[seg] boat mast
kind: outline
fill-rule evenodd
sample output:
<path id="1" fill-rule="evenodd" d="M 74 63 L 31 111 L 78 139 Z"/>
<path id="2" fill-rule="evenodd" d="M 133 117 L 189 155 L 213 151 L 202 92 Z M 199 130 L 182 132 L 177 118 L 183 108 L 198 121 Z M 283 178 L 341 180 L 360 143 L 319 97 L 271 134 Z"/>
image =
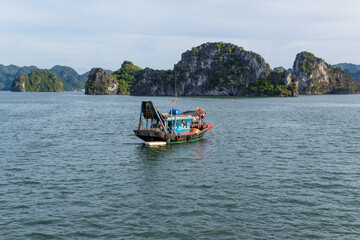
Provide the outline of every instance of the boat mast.
<path id="1" fill-rule="evenodd" d="M 179 109 L 178 105 L 177 92 L 176 76 L 176 74 L 175 69 L 174 71 L 174 75 L 175 87 L 175 98 L 177 106 L 176 110 L 177 109 Z M 175 122 L 175 126 L 174 130 L 177 131 L 175 130 L 177 127 L 177 118 L 175 114 L 175 120 L 174 124 Z"/>
<path id="2" fill-rule="evenodd" d="M 175 98 L 177 106 L 177 109 L 179 109 L 178 105 L 177 92 L 177 85 L 176 76 L 176 72 L 174 69 L 174 74 L 175 88 Z"/>

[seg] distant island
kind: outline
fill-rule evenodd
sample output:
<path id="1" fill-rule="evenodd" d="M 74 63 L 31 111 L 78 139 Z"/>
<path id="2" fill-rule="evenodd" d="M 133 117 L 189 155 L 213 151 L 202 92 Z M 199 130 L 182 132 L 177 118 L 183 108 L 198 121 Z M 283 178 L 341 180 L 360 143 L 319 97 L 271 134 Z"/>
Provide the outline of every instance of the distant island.
<path id="1" fill-rule="evenodd" d="M 2 65 L 0 65 L 0 90 L 11 90 L 11 87 L 15 78 L 20 75 L 22 74 L 27 75 L 36 69 L 38 68 L 34 66 L 28 66 L 20 67 L 13 65 L 6 66 Z"/>
<path id="2" fill-rule="evenodd" d="M 85 88 L 85 84 L 87 80 L 87 76 L 89 72 L 80 75 L 73 69 L 69 67 L 56 65 L 52 68 L 48 70 L 53 73 L 59 79 L 63 82 L 65 92 L 66 91 L 71 91 L 83 89 Z M 13 65 L 5 66 L 0 64 L 0 90 L 11 90 L 11 87 L 15 78 L 22 74 L 27 75 L 39 68 L 35 66 L 28 66 L 21 67 Z"/>
<path id="3" fill-rule="evenodd" d="M 37 69 L 27 75 L 22 74 L 15 78 L 11 87 L 11 91 L 16 92 L 64 92 L 63 82 L 59 79 L 51 72 L 49 70 Z"/>
<path id="4" fill-rule="evenodd" d="M 305 51 L 297 54 L 292 68 L 287 70 L 282 67 L 271 69 L 261 55 L 244 49 L 231 43 L 215 42 L 203 44 L 185 52 L 181 55 L 181 59 L 171 70 L 156 70 L 149 68 L 142 69 L 129 61 L 124 61 L 120 68 L 114 72 L 100 68 L 94 68 L 89 72 L 80 75 L 70 67 L 56 65 L 48 71 L 55 75 L 63 84 L 63 90 L 69 91 L 85 89 L 85 94 L 96 95 L 118 94 L 122 95 L 147 96 L 172 96 L 176 94 L 180 96 L 266 96 L 295 97 L 301 94 L 356 94 L 360 93 L 360 66 L 346 63 L 331 66 L 322 59 L 309 52 Z M 9 66 L 0 65 L 0 90 L 8 90 L 17 91 L 21 90 L 21 82 L 29 82 L 29 79 L 40 73 L 38 68 L 34 66 L 25 67 Z M 36 79 L 41 79 L 29 88 L 33 91 L 54 91 L 54 89 L 43 87 L 53 80 L 52 75 L 43 73 Z"/>
<path id="5" fill-rule="evenodd" d="M 338 67 L 340 68 L 344 71 L 355 80 L 360 83 L 360 65 L 357 65 L 349 63 L 339 63 L 341 64 L 336 64 L 331 67 L 338 68 Z"/>
<path id="6" fill-rule="evenodd" d="M 89 71 L 83 74 L 79 74 L 73 69 L 70 67 L 57 65 L 52 68 L 47 70 L 55 74 L 55 76 L 63 82 L 65 92 L 66 91 L 79 91 L 85 89 L 85 84 L 88 78 Z M 10 91 L 13 82 L 16 77 L 22 74 L 27 75 L 37 69 L 39 69 L 35 66 L 28 66 L 20 67 L 15 65 L 11 65 L 5 66 L 0 64 L 0 90 L 5 91 Z M 113 72 L 109 70 L 105 70 L 111 73 Z"/>

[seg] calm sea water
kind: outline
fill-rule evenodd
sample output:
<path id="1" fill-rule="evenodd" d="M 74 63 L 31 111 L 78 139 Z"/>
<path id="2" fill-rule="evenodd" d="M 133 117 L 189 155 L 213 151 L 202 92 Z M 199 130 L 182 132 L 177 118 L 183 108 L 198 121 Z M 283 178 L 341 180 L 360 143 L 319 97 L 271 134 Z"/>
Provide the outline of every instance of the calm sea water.
<path id="1" fill-rule="evenodd" d="M 214 124 L 214 128 L 206 134 L 203 141 L 159 147 L 146 147 L 131 131 L 137 127 L 141 100 L 153 100 L 158 108 L 164 112 L 169 110 L 172 98 L 164 97 L 100 96 L 87 96 L 82 93 L 22 93 L 0 92 L 0 239 L 360 239 L 360 95 L 302 96 L 295 98 L 179 98 L 179 110 L 195 109 L 198 105 L 207 112 L 207 122 Z"/>

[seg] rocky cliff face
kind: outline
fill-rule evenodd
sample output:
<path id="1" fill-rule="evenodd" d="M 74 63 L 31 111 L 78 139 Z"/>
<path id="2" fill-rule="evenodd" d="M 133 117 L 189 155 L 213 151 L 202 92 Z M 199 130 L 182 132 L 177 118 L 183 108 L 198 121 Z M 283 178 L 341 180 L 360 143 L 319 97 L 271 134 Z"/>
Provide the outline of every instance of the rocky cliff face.
<path id="1" fill-rule="evenodd" d="M 293 76 L 299 78 L 299 94 L 319 94 L 334 93 L 351 94 L 360 93 L 360 85 L 353 79 L 339 68 L 333 68 L 323 60 L 314 56 L 312 53 L 306 52 L 302 52 L 297 55 L 293 67 Z"/>
<path id="2" fill-rule="evenodd" d="M 90 72 L 88 76 L 88 79 L 85 85 L 85 94 L 96 95 L 102 95 L 117 94 L 118 92 L 119 85 L 116 79 L 110 74 L 103 69 L 101 68 L 93 68 Z"/>
<path id="3" fill-rule="evenodd" d="M 201 95 L 214 96 L 225 96 L 244 95 L 246 88 L 250 86 L 252 82 L 260 79 L 264 79 L 270 74 L 271 70 L 269 66 L 261 56 L 252 52 L 246 51 L 241 47 L 231 44 L 220 43 L 209 43 L 203 44 L 195 48 L 182 54 L 181 60 L 174 68 L 177 85 L 177 91 L 179 95 L 196 96 Z"/>
<path id="4" fill-rule="evenodd" d="M 27 76 L 22 74 L 15 78 L 12 84 L 11 91 L 16 92 L 60 92 L 64 91 L 63 82 L 59 79 L 51 72 L 47 70 L 40 69 L 36 69 Z"/>
<path id="5" fill-rule="evenodd" d="M 174 85 L 174 76 L 172 70 L 155 70 L 148 68 L 135 72 L 134 80 L 131 89 L 131 95 L 141 96 L 175 96 Z"/>
<path id="6" fill-rule="evenodd" d="M 26 92 L 25 83 L 27 80 L 28 82 L 28 76 L 22 74 L 20 75 L 14 79 L 14 80 L 11 87 L 11 91 L 14 92 Z"/>
<path id="7" fill-rule="evenodd" d="M 180 61 L 175 65 L 173 70 L 163 71 L 158 71 L 147 69 L 140 71 L 136 73 L 131 91 L 131 95 L 175 95 L 175 88 L 178 95 L 187 96 L 246 96 L 281 95 L 285 96 L 290 92 L 277 91 L 277 86 L 272 84 L 279 84 L 287 88 L 286 84 L 287 80 L 282 78 L 277 81 L 267 81 L 271 86 L 262 87 L 263 81 L 267 79 L 271 72 L 270 67 L 260 55 L 252 52 L 246 51 L 241 47 L 231 44 L 218 42 L 216 43 L 206 43 L 192 49 L 183 53 Z M 254 89 L 254 84 L 260 85 Z M 269 91 L 270 87 L 275 91 Z"/>

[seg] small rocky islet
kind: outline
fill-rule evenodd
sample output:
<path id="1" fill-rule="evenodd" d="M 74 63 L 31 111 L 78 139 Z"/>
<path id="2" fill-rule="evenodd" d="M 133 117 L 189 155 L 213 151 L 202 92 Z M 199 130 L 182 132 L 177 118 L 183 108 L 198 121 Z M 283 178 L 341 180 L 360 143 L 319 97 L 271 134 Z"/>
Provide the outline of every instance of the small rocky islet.
<path id="1" fill-rule="evenodd" d="M 307 52 L 302 52 L 297 55 L 293 67 L 293 71 L 292 75 L 299 79 L 299 85 L 298 89 L 300 94 L 356 94 L 360 93 L 360 84 L 338 67 L 334 68 L 329 64 L 322 59 L 315 57 L 314 54 Z"/>
<path id="2" fill-rule="evenodd" d="M 57 66 L 50 70 L 54 73 L 56 78 L 64 82 L 67 91 L 72 86 L 85 87 L 85 94 L 94 95 L 104 95 L 115 94 L 141 96 L 187 96 L 265 96 L 294 97 L 300 94 L 360 94 L 360 84 L 339 67 L 334 68 L 322 59 L 316 57 L 311 53 L 305 51 L 297 54 L 291 72 L 281 67 L 272 70 L 261 55 L 244 49 L 231 43 L 216 42 L 214 43 L 205 43 L 183 53 L 179 62 L 170 70 L 156 70 L 149 68 L 142 69 L 129 61 L 124 61 L 120 68 L 112 73 L 101 68 L 94 68 L 88 73 L 77 76 L 68 68 Z M 48 79 L 43 72 L 39 78 L 35 76 L 40 73 L 38 68 L 28 75 L 19 75 L 14 81 L 11 88 L 12 91 L 65 91 L 53 81 L 54 77 L 48 73 Z M 48 88 L 43 86 L 51 86 L 53 82 L 56 87 Z M 29 79 L 38 79 L 35 82 Z M 27 87 L 31 83 L 31 87 Z"/>

